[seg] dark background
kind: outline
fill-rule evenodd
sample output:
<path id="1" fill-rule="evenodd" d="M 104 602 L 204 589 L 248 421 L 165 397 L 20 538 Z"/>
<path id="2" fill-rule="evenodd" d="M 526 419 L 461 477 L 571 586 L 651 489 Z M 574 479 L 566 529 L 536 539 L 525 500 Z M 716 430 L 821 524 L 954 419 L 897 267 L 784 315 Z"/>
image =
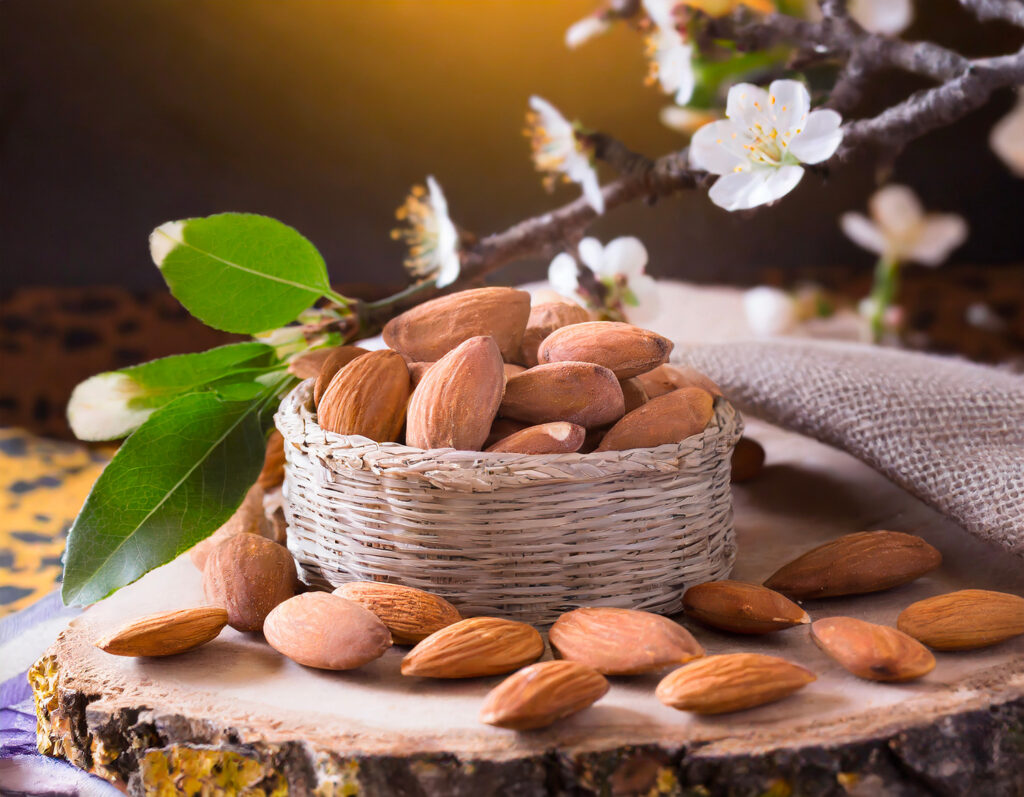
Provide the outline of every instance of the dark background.
<path id="1" fill-rule="evenodd" d="M 6 0 L 0 7 L 0 252 L 5 290 L 27 285 L 118 285 L 134 288 L 160 287 L 160 278 L 148 257 L 147 234 L 162 221 L 229 210 L 267 213 L 295 226 L 322 249 L 335 282 L 401 282 L 402 247 L 389 239 L 394 213 L 410 185 L 433 173 L 446 190 L 453 216 L 464 227 L 484 234 L 567 201 L 578 193 L 569 187 L 545 196 L 521 132 L 528 95 L 537 92 L 580 119 L 653 156 L 681 145 L 681 136 L 661 126 L 656 117 L 667 98 L 642 82 L 646 69 L 641 36 L 624 27 L 571 53 L 562 45 L 565 27 L 594 8 L 593 0 L 468 0 L 325 2 L 262 0 Z M 835 171 L 825 187 L 811 175 L 778 206 L 745 215 L 727 214 L 698 193 L 616 211 L 593 227 L 602 239 L 627 232 L 642 236 L 652 253 L 651 272 L 658 276 L 745 283 L 831 266 L 870 270 L 872 258 L 842 237 L 835 220 L 843 210 L 861 209 L 875 182 L 875 167 L 865 162 Z M 1024 260 L 1024 181 L 1013 177 L 987 148 L 987 131 L 1013 104 L 1008 90 L 962 122 L 918 142 L 897 161 L 894 177 L 913 186 L 931 209 L 960 211 L 970 220 L 971 237 L 952 259 L 963 264 L 1013 264 Z M 908 37 L 933 38 L 972 55 L 1007 51 L 1021 44 L 1020 33 L 999 23 L 978 24 L 952 0 L 922 0 Z M 923 84 L 893 74 L 874 87 L 867 113 Z M 544 272 L 537 263 L 514 267 L 498 279 L 536 278 Z"/>

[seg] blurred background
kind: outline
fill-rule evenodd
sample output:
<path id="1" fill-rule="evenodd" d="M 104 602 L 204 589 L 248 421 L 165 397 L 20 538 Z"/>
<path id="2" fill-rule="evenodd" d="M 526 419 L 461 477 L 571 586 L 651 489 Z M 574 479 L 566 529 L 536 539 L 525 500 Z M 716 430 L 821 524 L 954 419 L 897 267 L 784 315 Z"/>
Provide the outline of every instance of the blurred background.
<path id="1" fill-rule="evenodd" d="M 544 193 L 521 131 L 528 97 L 536 92 L 589 126 L 612 133 L 638 151 L 657 156 L 686 142 L 657 119 L 667 97 L 642 82 L 647 70 L 641 36 L 623 26 L 573 52 L 564 47 L 565 29 L 595 8 L 594 0 L 375 0 L 328 2 L 257 0 L 102 0 L 50 3 L 10 0 L 0 5 L 0 265 L 2 269 L 0 421 L 52 435 L 67 435 L 62 409 L 73 384 L 90 374 L 168 353 L 205 348 L 226 338 L 193 322 L 167 293 L 148 255 L 147 234 L 163 221 L 231 210 L 268 214 L 295 226 L 320 248 L 336 285 L 364 296 L 401 287 L 403 247 L 389 238 L 395 211 L 412 185 L 433 174 L 443 186 L 457 224 L 483 235 L 576 198 L 574 187 Z M 914 143 L 895 163 L 891 178 L 914 187 L 929 210 L 959 212 L 970 223 L 970 237 L 940 269 L 907 268 L 902 300 L 921 347 L 999 362 L 1024 352 L 1024 180 L 1014 177 L 987 147 L 988 130 L 1014 106 L 1009 90 L 961 122 Z M 862 211 L 880 176 L 867 160 L 820 179 L 809 177 L 779 205 L 744 214 L 728 214 L 694 191 L 648 206 L 638 203 L 611 213 L 591 228 L 602 241 L 625 233 L 639 236 L 651 251 L 649 274 L 704 283 L 792 285 L 808 278 L 856 299 L 868 292 L 875 259 L 843 236 L 836 219 L 844 210 Z M 952 0 L 918 0 L 916 20 L 904 35 L 950 44 L 969 56 L 1009 51 L 1023 43 L 1020 32 L 999 23 L 978 24 Z M 880 80 L 856 115 L 870 114 L 925 85 L 903 74 Z M 495 276 L 496 283 L 541 279 L 547 262 L 519 262 Z M 984 324 L 967 323 L 967 308 L 980 302 L 992 311 Z"/>

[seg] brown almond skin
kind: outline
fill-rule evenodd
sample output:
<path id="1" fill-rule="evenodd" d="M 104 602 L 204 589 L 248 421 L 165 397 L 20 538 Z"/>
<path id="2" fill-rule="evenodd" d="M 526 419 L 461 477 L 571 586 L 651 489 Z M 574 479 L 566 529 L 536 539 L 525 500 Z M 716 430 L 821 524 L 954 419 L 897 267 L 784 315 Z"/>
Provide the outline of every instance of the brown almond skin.
<path id="1" fill-rule="evenodd" d="M 334 590 L 334 594 L 355 602 L 374 613 L 386 625 L 396 644 L 415 644 L 435 632 L 462 619 L 457 609 L 444 598 L 422 590 L 395 584 L 367 581 L 346 583 Z"/>
<path id="2" fill-rule="evenodd" d="M 731 482 L 736 483 L 741 483 L 752 479 L 759 475 L 763 467 L 765 459 L 765 450 L 755 439 L 745 436 L 741 437 L 733 451 L 731 458 Z"/>
<path id="3" fill-rule="evenodd" d="M 509 363 L 504 363 L 504 369 L 505 375 L 507 380 L 525 371 L 525 367 L 517 364 Z"/>
<path id="4" fill-rule="evenodd" d="M 626 414 L 640 407 L 648 401 L 648 397 L 642 384 L 636 376 L 625 380 L 620 380 L 620 386 L 623 392 Z"/>
<path id="5" fill-rule="evenodd" d="M 196 648 L 215 638 L 228 622 L 228 612 L 221 607 L 199 607 L 161 612 L 134 619 L 96 640 L 94 646 L 113 655 L 136 657 L 155 657 L 173 655 Z"/>
<path id="6" fill-rule="evenodd" d="M 585 664 L 605 675 L 633 675 L 657 671 L 704 655 L 704 650 L 687 630 L 677 623 L 665 617 L 644 611 L 616 608 L 594 607 L 573 610 L 560 616 L 549 631 L 549 642 L 561 658 Z"/>
<path id="7" fill-rule="evenodd" d="M 596 450 L 600 451 L 651 448 L 670 443 L 677 443 L 704 430 L 714 415 L 713 398 L 708 392 L 698 388 L 685 388 L 652 399 L 617 422 L 605 435 Z"/>
<path id="8" fill-rule="evenodd" d="M 252 534 L 238 534 L 222 540 L 210 553 L 203 570 L 203 588 L 207 601 L 214 605 L 223 607 L 228 613 L 228 624 L 240 631 L 259 631 L 268 615 L 276 606 L 294 595 L 296 582 L 295 563 L 287 549 L 268 539 Z"/>
<path id="9" fill-rule="evenodd" d="M 649 371 L 666 361 L 673 347 L 672 342 L 656 333 L 626 323 L 606 321 L 591 321 L 566 326 L 556 330 L 543 340 L 538 349 L 538 362 L 543 363 L 572 361 L 593 363 L 604 366 L 613 372 L 618 379 L 626 379 Z"/>
<path id="10" fill-rule="evenodd" d="M 499 441 L 484 450 L 495 453 L 552 454 L 572 453 L 579 450 L 585 440 L 586 430 L 581 426 L 566 422 L 553 422 L 525 428 Z"/>
<path id="11" fill-rule="evenodd" d="M 383 339 L 389 347 L 399 352 L 411 362 L 428 362 L 440 360 L 447 353 L 468 339 L 480 336 L 494 337 L 504 361 L 516 362 L 530 313 L 530 295 L 525 291 L 502 287 L 488 287 L 462 291 L 435 299 L 416 306 L 388 322 L 383 331 Z"/>
<path id="12" fill-rule="evenodd" d="M 846 617 L 833 617 L 815 621 L 811 627 L 812 638 L 819 647 L 851 673 L 863 679 L 886 682 L 903 682 L 920 678 L 935 668 L 935 658 L 921 643 L 895 628 Z"/>
<path id="13" fill-rule="evenodd" d="M 505 382 L 503 363 L 497 344 L 492 337 L 474 337 L 460 344 L 448 353 L 429 370 L 415 390 L 408 406 L 406 438 L 407 445 L 424 449 L 451 448 L 462 450 L 481 450 L 488 435 L 502 398 Z"/>
<path id="14" fill-rule="evenodd" d="M 869 593 L 887 589 L 910 582 L 940 566 L 942 558 L 938 550 L 917 536 L 891 531 L 874 531 L 849 534 L 810 550 L 780 569 L 763 584 L 795 600 L 801 600 Z"/>
<path id="15" fill-rule="evenodd" d="M 566 302 L 546 302 L 535 305 L 531 309 L 517 362 L 529 367 L 538 365 L 538 349 L 543 340 L 557 329 L 574 324 L 590 321 L 591 317 L 589 312 L 578 304 Z"/>
<path id="16" fill-rule="evenodd" d="M 202 571 L 211 551 L 225 539 L 240 533 L 249 533 L 272 539 L 277 535 L 271 521 L 267 518 L 264 509 L 264 489 L 257 483 L 248 491 L 239 508 L 225 523 L 208 537 L 202 540 L 190 549 L 189 554 L 191 560 L 198 570 Z"/>
<path id="17" fill-rule="evenodd" d="M 587 708 L 607 693 L 609 686 L 607 679 L 595 670 L 580 663 L 562 660 L 539 662 L 524 668 L 510 676 L 488 693 L 479 714 L 480 722 L 503 728 L 520 731 L 541 728 Z"/>
<path id="18" fill-rule="evenodd" d="M 403 675 L 450 679 L 488 676 L 509 672 L 537 660 L 544 652 L 544 643 L 539 631 L 524 623 L 492 617 L 475 617 L 460 621 L 436 632 L 416 645 L 403 659 L 400 669 Z"/>
<path id="19" fill-rule="evenodd" d="M 753 708 L 787 697 L 817 678 L 812 672 L 778 657 L 749 653 L 734 653 L 706 657 L 673 671 L 660 682 L 656 690 L 656 697 L 664 704 L 677 709 L 708 715 L 725 713 Z"/>
<path id="20" fill-rule="evenodd" d="M 322 429 L 344 435 L 360 435 L 377 442 L 397 441 L 402 428 L 411 387 L 408 369 L 405 362 L 396 351 L 378 350 L 359 356 L 337 372 L 317 404 L 317 420 Z"/>
<path id="21" fill-rule="evenodd" d="M 683 597 L 683 609 L 688 616 L 708 626 L 740 634 L 764 634 L 811 622 L 808 613 L 781 594 L 760 585 L 728 580 L 724 580 L 696 585 L 686 590 Z"/>
<path id="22" fill-rule="evenodd" d="M 666 363 L 646 373 L 641 374 L 636 377 L 644 387 L 649 399 L 680 389 L 690 387 L 698 387 L 707 391 L 716 397 L 722 397 L 721 388 L 707 376 L 688 365 L 682 364 L 670 364 Z"/>
<path id="23" fill-rule="evenodd" d="M 324 366 L 330 363 L 328 367 L 329 375 L 324 383 L 324 388 L 336 371 L 356 357 L 369 351 L 356 346 L 345 345 L 319 348 L 296 355 L 289 363 L 288 372 L 302 380 L 318 377 L 324 371 Z"/>
<path id="24" fill-rule="evenodd" d="M 313 395 L 314 406 L 318 407 L 323 394 L 337 373 L 348 364 L 369 351 L 360 347 L 352 346 L 341 346 L 328 349 L 328 356 L 324 358 L 314 384 Z"/>
<path id="25" fill-rule="evenodd" d="M 283 483 L 286 460 L 285 456 L 283 435 L 276 428 L 268 438 L 263 467 L 257 479 L 257 483 L 265 491 L 271 490 Z"/>
<path id="26" fill-rule="evenodd" d="M 524 429 L 529 428 L 530 424 L 507 418 L 498 417 L 494 421 L 489 432 L 484 444 L 485 450 L 499 441 L 515 433 Z"/>
<path id="27" fill-rule="evenodd" d="M 501 416 L 533 424 L 561 421 L 577 424 L 587 429 L 605 425 L 621 418 L 624 413 L 624 399 L 620 384 L 612 372 L 602 366 L 583 362 L 562 362 L 536 366 L 508 380 L 499 412 Z"/>
<path id="28" fill-rule="evenodd" d="M 392 646 L 392 638 L 387 628 L 375 614 L 357 603 L 334 594 L 323 592 L 310 592 L 295 596 L 277 606 L 267 618 L 263 630 L 268 643 L 276 650 L 296 662 L 305 666 L 329 670 L 352 670 L 381 657 Z"/>
<path id="29" fill-rule="evenodd" d="M 986 590 L 969 589 L 949 593 L 915 602 L 902 611 L 896 623 L 900 630 L 932 648 L 946 651 L 969 650 L 993 645 L 1024 633 L 1024 598 L 1013 594 Z"/>
<path id="30" fill-rule="evenodd" d="M 412 385 L 414 389 L 419 384 L 429 368 L 434 365 L 434 362 L 416 362 L 408 364 L 408 368 Z"/>

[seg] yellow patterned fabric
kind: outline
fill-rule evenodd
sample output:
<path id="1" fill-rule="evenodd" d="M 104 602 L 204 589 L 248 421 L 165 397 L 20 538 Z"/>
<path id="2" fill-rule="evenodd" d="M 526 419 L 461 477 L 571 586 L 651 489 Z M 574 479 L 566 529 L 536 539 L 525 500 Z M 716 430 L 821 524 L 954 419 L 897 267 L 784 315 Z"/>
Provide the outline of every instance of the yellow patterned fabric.
<path id="1" fill-rule="evenodd" d="M 0 486 L 3 509 L 0 524 L 0 615 L 11 613 L 29 605 L 53 590 L 61 575 L 61 556 L 64 550 L 67 531 L 93 484 L 112 452 L 92 450 L 84 445 L 36 437 L 23 430 L 15 428 L 0 428 Z"/>

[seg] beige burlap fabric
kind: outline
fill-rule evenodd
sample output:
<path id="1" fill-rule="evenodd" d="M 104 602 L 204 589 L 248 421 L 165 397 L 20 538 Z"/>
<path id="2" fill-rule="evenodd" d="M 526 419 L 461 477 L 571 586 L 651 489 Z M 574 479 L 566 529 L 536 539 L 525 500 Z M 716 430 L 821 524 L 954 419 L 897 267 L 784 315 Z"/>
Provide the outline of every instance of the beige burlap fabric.
<path id="1" fill-rule="evenodd" d="M 724 392 L 745 412 L 848 451 L 979 536 L 1024 557 L 1024 377 L 957 360 L 849 343 L 790 339 L 677 346 L 673 359 L 690 363 L 720 384 Z"/>

